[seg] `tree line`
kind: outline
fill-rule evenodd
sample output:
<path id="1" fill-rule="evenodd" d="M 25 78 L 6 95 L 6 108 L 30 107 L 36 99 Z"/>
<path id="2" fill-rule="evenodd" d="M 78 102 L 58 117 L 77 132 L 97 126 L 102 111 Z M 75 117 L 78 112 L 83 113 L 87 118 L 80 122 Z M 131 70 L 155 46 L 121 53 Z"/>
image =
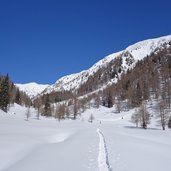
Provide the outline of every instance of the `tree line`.
<path id="1" fill-rule="evenodd" d="M 5 112 L 7 112 L 9 109 L 10 105 L 16 103 L 20 105 L 24 105 L 26 106 L 31 105 L 31 101 L 29 97 L 23 92 L 19 91 L 19 90 L 14 84 L 11 80 L 8 74 L 6 75 L 0 75 L 0 109 L 4 111 Z"/>

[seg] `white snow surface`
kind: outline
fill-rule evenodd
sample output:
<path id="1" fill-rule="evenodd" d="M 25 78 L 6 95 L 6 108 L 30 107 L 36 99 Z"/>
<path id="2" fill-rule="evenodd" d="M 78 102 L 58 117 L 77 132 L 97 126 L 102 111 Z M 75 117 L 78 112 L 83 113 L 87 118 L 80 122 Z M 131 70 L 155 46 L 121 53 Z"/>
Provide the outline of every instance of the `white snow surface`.
<path id="1" fill-rule="evenodd" d="M 101 129 L 97 129 L 97 132 L 99 136 L 99 141 L 100 139 L 99 144 L 99 152 L 98 161 L 99 167 L 99 171 L 110 171 L 112 170 L 109 163 L 108 158 L 108 153 L 106 144 L 105 139 L 103 133 L 99 130 Z"/>
<path id="2" fill-rule="evenodd" d="M 43 91 L 50 85 L 46 84 L 45 85 L 41 84 L 38 84 L 34 82 L 30 83 L 22 84 L 15 84 L 19 89 L 20 90 L 26 93 L 28 96 L 32 98 L 36 96 L 41 93 L 43 92 L 41 91 Z"/>
<path id="3" fill-rule="evenodd" d="M 162 45 L 168 44 L 171 40 L 171 35 L 167 36 L 166 36 L 158 38 L 141 41 L 128 47 L 124 50 L 107 56 L 103 59 L 99 61 L 90 68 L 87 70 L 82 71 L 79 73 L 77 73 L 65 76 L 56 81 L 56 83 L 48 87 L 44 92 L 45 94 L 48 93 L 55 91 L 63 91 L 61 90 L 73 91 L 79 88 L 79 86 L 88 80 L 89 76 L 93 75 L 98 69 L 103 67 L 105 66 L 113 60 L 118 57 L 121 56 L 123 57 L 123 68 L 126 70 L 133 67 L 137 61 L 142 59 L 148 55 L 156 51 L 157 48 L 161 48 L 164 46 Z M 127 65 L 125 61 L 127 52 L 128 53 L 131 54 L 134 60 L 134 63 L 130 66 Z M 115 82 L 118 80 L 113 80 L 111 81 Z"/>
<path id="4" fill-rule="evenodd" d="M 75 121 L 71 120 L 67 120 L 59 122 L 52 118 L 47 118 L 41 117 L 40 120 L 36 120 L 36 111 L 31 108 L 31 117 L 29 121 L 25 121 L 25 117 L 26 108 L 20 106 L 15 104 L 10 110 L 8 114 L 0 111 L 0 171 L 71 171 L 104 171 L 108 170 L 119 171 L 142 171 L 146 170 L 151 171 L 157 171 L 170 170 L 170 164 L 171 158 L 170 154 L 171 148 L 171 130 L 162 131 L 161 128 L 150 124 L 149 129 L 145 130 L 139 128 L 135 128 L 133 124 L 129 122 L 133 109 L 127 112 L 115 113 L 113 108 L 109 109 L 104 107 L 97 109 L 92 108 L 87 110 Z M 92 113 L 95 119 L 93 123 L 89 123 L 88 119 Z"/>

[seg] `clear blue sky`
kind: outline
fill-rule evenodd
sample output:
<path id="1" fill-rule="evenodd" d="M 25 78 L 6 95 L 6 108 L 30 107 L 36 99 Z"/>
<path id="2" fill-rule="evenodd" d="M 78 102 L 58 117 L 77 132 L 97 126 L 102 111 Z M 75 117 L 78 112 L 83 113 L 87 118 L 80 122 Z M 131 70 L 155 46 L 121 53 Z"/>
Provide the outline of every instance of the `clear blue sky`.
<path id="1" fill-rule="evenodd" d="M 102 58 L 111 53 L 122 50 L 129 45 L 141 40 L 149 38 L 158 37 L 171 34 L 171 1 L 169 0 L 110 0 L 36 0 L 0 0 L 0 73 L 4 74 L 8 73 L 13 81 L 17 83 L 35 82 L 42 83 L 54 83 L 59 77 L 86 69 Z"/>

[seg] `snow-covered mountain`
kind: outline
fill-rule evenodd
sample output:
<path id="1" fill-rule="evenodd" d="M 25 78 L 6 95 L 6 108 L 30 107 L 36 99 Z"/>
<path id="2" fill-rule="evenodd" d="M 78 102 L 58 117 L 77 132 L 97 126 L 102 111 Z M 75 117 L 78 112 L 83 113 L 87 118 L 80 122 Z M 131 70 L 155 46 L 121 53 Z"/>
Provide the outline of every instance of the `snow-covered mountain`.
<path id="1" fill-rule="evenodd" d="M 114 53 L 106 57 L 95 64 L 90 68 L 87 70 L 81 71 L 81 72 L 65 76 L 56 81 L 56 83 L 52 85 L 47 87 L 43 92 L 43 94 L 50 93 L 56 91 L 64 91 L 62 90 L 69 91 L 74 91 L 80 88 L 81 85 L 87 82 L 89 78 L 95 74 L 99 69 L 107 67 L 109 63 L 113 62 L 114 63 L 116 59 L 120 58 L 122 61 L 122 71 L 127 71 L 128 68 L 130 68 L 134 67 L 137 61 L 142 59 L 153 53 L 157 53 L 157 51 L 162 49 L 165 47 L 169 47 L 171 44 L 171 35 L 167 36 L 166 36 L 158 38 L 141 41 L 128 47 L 124 50 L 116 53 Z M 109 81 L 106 85 L 110 83 L 116 82 L 117 80 L 118 79 L 114 78 L 110 80 Z"/>
<path id="2" fill-rule="evenodd" d="M 43 84 L 39 84 L 32 82 L 33 83 L 19 84 L 15 84 L 19 89 L 19 90 L 24 92 L 31 98 L 35 97 L 36 96 L 41 93 L 43 92 L 41 91 L 43 91 L 49 86 L 48 84 L 44 85 Z"/>

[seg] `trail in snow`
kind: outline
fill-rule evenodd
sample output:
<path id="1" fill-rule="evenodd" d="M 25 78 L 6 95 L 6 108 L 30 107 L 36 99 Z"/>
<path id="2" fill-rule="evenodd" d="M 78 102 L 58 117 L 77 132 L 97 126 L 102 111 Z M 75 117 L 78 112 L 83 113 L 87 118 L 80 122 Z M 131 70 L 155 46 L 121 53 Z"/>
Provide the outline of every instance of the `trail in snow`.
<path id="1" fill-rule="evenodd" d="M 105 138 L 102 132 L 98 129 L 97 128 L 97 132 L 99 136 L 100 141 L 99 142 L 99 154 L 98 159 L 99 171 L 112 171 L 112 169 L 109 163 L 108 156 L 107 146 L 105 140 Z"/>

